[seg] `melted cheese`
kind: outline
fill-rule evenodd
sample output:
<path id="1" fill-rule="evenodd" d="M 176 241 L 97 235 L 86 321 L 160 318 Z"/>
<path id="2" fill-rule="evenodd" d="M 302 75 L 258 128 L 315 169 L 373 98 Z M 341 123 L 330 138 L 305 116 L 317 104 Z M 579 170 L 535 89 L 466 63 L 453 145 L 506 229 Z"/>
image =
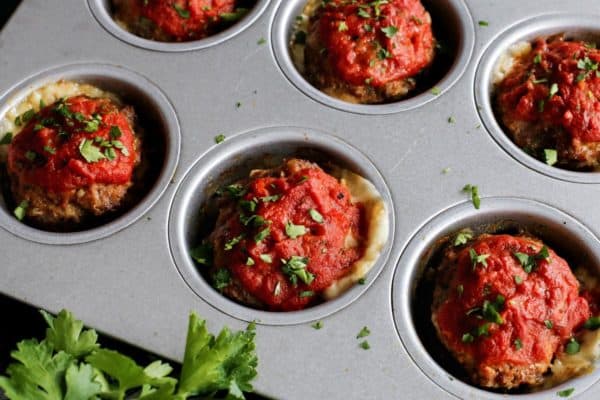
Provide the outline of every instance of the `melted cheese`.
<path id="1" fill-rule="evenodd" d="M 94 98 L 105 97 L 109 97 L 118 104 L 119 100 L 113 95 L 103 91 L 96 87 L 86 84 L 69 81 L 60 81 L 51 83 L 33 90 L 19 102 L 10 107 L 0 120 L 0 139 L 8 132 L 12 132 L 13 136 L 18 135 L 24 126 L 16 126 L 14 122 L 17 117 L 32 109 L 37 113 L 40 109 L 40 102 L 49 105 L 54 103 L 60 99 L 80 95 L 85 95 Z M 8 145 L 0 146 L 0 162 L 5 162 L 8 149 Z"/>
<path id="2" fill-rule="evenodd" d="M 492 72 L 492 83 L 497 86 L 510 72 L 515 64 L 517 62 L 522 58 L 528 55 L 533 50 L 530 42 L 519 42 L 512 45 L 504 52 L 500 56 Z"/>
<path id="3" fill-rule="evenodd" d="M 299 31 L 308 34 L 309 22 L 310 18 L 315 14 L 317 10 L 321 5 L 322 1 L 320 0 L 308 0 L 301 14 L 297 18 L 292 33 L 290 44 L 290 52 L 294 65 L 303 76 L 305 72 L 305 67 L 304 52 L 306 47 L 305 43 L 296 43 L 294 39 Z"/>
<path id="4" fill-rule="evenodd" d="M 346 169 L 336 168 L 330 174 L 339 179 L 340 183 L 348 188 L 353 203 L 360 203 L 364 206 L 365 217 L 368 222 L 363 255 L 351 266 L 351 272 L 328 287 L 323 294 L 325 299 L 331 299 L 339 296 L 355 284 L 370 271 L 379 257 L 388 239 L 389 233 L 389 223 L 386 206 L 380 194 L 372 183 L 360 176 Z M 345 240 L 349 248 L 358 245 L 355 238 L 350 237 Z"/>

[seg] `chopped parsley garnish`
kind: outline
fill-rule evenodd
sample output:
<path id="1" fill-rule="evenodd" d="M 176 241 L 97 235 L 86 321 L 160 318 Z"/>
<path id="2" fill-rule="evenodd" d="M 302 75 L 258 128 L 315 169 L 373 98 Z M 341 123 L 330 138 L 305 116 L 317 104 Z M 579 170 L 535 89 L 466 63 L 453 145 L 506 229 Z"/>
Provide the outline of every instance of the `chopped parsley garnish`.
<path id="1" fill-rule="evenodd" d="M 239 20 L 246 15 L 249 10 L 246 8 L 239 7 L 241 8 L 235 8 L 234 12 L 228 12 L 222 13 L 218 16 L 224 21 L 229 22 L 234 22 Z"/>
<path id="2" fill-rule="evenodd" d="M 516 350 L 521 350 L 523 345 L 522 346 L 522 342 L 518 337 L 516 340 L 515 338 L 514 345 Z"/>
<path id="3" fill-rule="evenodd" d="M 312 219 L 314 221 L 320 224 L 324 222 L 324 219 L 322 215 L 315 209 L 310 209 L 309 212 L 310 216 Z"/>
<path id="4" fill-rule="evenodd" d="M 544 149 L 544 157 L 546 164 L 547 164 L 551 166 L 557 163 L 558 159 L 558 155 L 557 150 L 553 149 Z"/>
<path id="5" fill-rule="evenodd" d="M 44 151 L 45 151 L 53 155 L 56 154 L 56 149 L 50 146 L 47 145 L 43 147 Z"/>
<path id="6" fill-rule="evenodd" d="M 515 283 L 518 285 L 522 284 L 523 280 L 523 278 L 517 275 L 515 275 L 514 278 Z"/>
<path id="7" fill-rule="evenodd" d="M 362 277 L 364 278 L 361 278 L 356 282 L 360 285 L 364 285 L 366 282 L 366 278 Z"/>
<path id="8" fill-rule="evenodd" d="M 19 126 L 23 125 L 27 123 L 34 117 L 36 113 L 33 109 L 31 109 L 16 117 L 14 121 L 15 125 Z"/>
<path id="9" fill-rule="evenodd" d="M 94 115 L 93 115 L 91 119 L 82 121 L 84 122 L 84 130 L 89 133 L 96 132 L 99 128 L 102 121 L 100 115 L 96 114 Z"/>
<path id="10" fill-rule="evenodd" d="M 307 233 L 308 231 L 305 226 L 301 225 L 294 225 L 292 222 L 288 221 L 285 226 L 285 229 L 286 235 L 292 239 L 294 239 Z"/>
<path id="11" fill-rule="evenodd" d="M 537 64 L 541 63 L 542 59 L 542 57 L 541 53 L 540 53 L 536 54 L 536 55 L 533 60 L 534 63 Z"/>
<path id="12" fill-rule="evenodd" d="M 587 329 L 591 330 L 595 330 L 600 328 L 600 316 L 596 316 L 589 318 L 584 324 L 584 328 Z"/>
<path id="13" fill-rule="evenodd" d="M 370 18 L 371 16 L 368 11 L 364 9 L 365 8 L 359 6 L 358 12 L 357 13 L 360 17 L 365 18 Z"/>
<path id="14" fill-rule="evenodd" d="M 453 244 L 455 246 L 460 246 L 465 244 L 474 237 L 471 231 L 466 230 L 458 233 L 455 238 Z"/>
<path id="15" fill-rule="evenodd" d="M 244 210 L 251 213 L 255 211 L 257 206 L 257 203 L 253 200 L 241 200 L 239 203 L 240 207 Z"/>
<path id="16" fill-rule="evenodd" d="M 244 234 L 241 234 L 231 239 L 225 243 L 224 248 L 225 251 L 229 251 L 233 249 L 233 247 L 239 243 L 245 236 Z"/>
<path id="17" fill-rule="evenodd" d="M 250 266 L 251 266 L 255 265 L 255 261 L 250 257 L 248 257 L 246 261 L 245 265 Z"/>
<path id="18" fill-rule="evenodd" d="M 470 343 L 474 342 L 474 336 L 470 333 L 467 333 L 463 334 L 461 339 L 463 343 Z"/>
<path id="19" fill-rule="evenodd" d="M 25 154 L 25 157 L 30 161 L 34 161 L 36 159 L 37 155 L 35 152 L 31 151 L 27 151 Z"/>
<path id="20" fill-rule="evenodd" d="M 381 31 L 390 39 L 394 37 L 398 31 L 398 28 L 394 26 L 388 26 L 384 28 L 381 28 Z"/>
<path id="21" fill-rule="evenodd" d="M 319 330 L 323 328 L 323 322 L 321 321 L 316 321 L 315 323 L 311 324 L 311 327 L 317 330 Z"/>
<path id="22" fill-rule="evenodd" d="M 215 289 L 220 290 L 230 285 L 231 281 L 231 276 L 230 271 L 224 268 L 219 268 L 213 275 L 213 285 Z"/>
<path id="23" fill-rule="evenodd" d="M 297 31 L 296 32 L 294 38 L 294 44 L 297 44 L 302 45 L 306 43 L 307 34 L 305 31 L 299 30 Z"/>
<path id="24" fill-rule="evenodd" d="M 538 112 L 542 113 L 543 111 L 544 113 L 545 105 L 545 99 L 544 101 L 543 99 L 538 102 Z"/>
<path id="25" fill-rule="evenodd" d="M 580 351 L 580 345 L 575 338 L 571 338 L 567 344 L 565 348 L 565 352 L 570 355 L 574 355 Z"/>
<path id="26" fill-rule="evenodd" d="M 559 90 L 558 85 L 557 83 L 553 83 L 550 88 L 549 94 L 549 98 L 551 98 L 556 94 L 557 94 Z"/>
<path id="27" fill-rule="evenodd" d="M 278 195 L 273 195 L 261 197 L 260 199 L 263 203 L 274 202 L 278 201 L 282 196 L 277 194 Z"/>
<path id="28" fill-rule="evenodd" d="M 306 270 L 309 260 L 307 257 L 293 256 L 288 260 L 281 260 L 283 264 L 282 271 L 289 277 L 290 281 L 294 286 L 297 285 L 298 279 L 299 279 L 304 283 L 308 285 L 313 281 L 315 277 L 313 274 Z"/>
<path id="29" fill-rule="evenodd" d="M 239 198 L 243 196 L 246 192 L 245 188 L 241 185 L 237 184 L 233 184 L 226 186 L 219 191 L 219 194 L 223 192 L 225 192 L 231 196 L 233 198 Z"/>
<path id="30" fill-rule="evenodd" d="M 102 152 L 100 148 L 94 145 L 92 140 L 84 139 L 79 143 L 79 149 L 80 153 L 85 160 L 89 163 L 94 163 L 106 158 Z"/>
<path id="31" fill-rule="evenodd" d="M 504 305 L 505 299 L 502 295 L 498 295 L 494 302 L 490 302 L 489 300 L 485 300 L 483 304 L 482 315 L 484 319 L 490 322 L 493 322 L 497 324 L 503 324 L 504 321 L 500 314 L 501 309 Z"/>
<path id="32" fill-rule="evenodd" d="M 272 259 L 271 255 L 267 254 L 260 254 L 260 259 L 264 262 L 270 264 L 272 263 Z"/>
<path id="33" fill-rule="evenodd" d="M 251 224 L 252 224 L 253 227 L 258 227 L 262 226 L 267 222 L 262 216 L 258 215 L 252 215 L 248 217 L 242 214 L 240 214 L 240 221 L 243 225 L 247 226 Z"/>
<path id="34" fill-rule="evenodd" d="M 268 227 L 260 231 L 255 235 L 254 240 L 257 243 L 261 242 L 263 240 L 270 235 L 270 228 Z"/>
<path id="35" fill-rule="evenodd" d="M 554 326 L 552 321 L 548 320 L 544 320 L 544 323 L 547 329 L 552 329 L 553 327 Z"/>
<path id="36" fill-rule="evenodd" d="M 346 31 L 348 30 L 348 26 L 347 25 L 344 21 L 340 21 L 338 25 L 338 31 L 343 32 L 341 31 Z"/>
<path id="37" fill-rule="evenodd" d="M 596 77 L 600 77 L 600 71 L 598 71 L 599 64 L 597 62 L 593 62 L 587 55 L 584 59 L 579 59 L 577 63 L 577 67 L 584 72 L 580 73 L 577 77 L 577 82 L 578 82 L 586 78 L 591 73 L 595 71 Z"/>
<path id="38" fill-rule="evenodd" d="M 370 331 L 367 326 L 364 326 L 357 335 L 356 338 L 358 339 L 363 338 L 369 336 L 371 332 Z"/>
<path id="39" fill-rule="evenodd" d="M 479 209 L 480 208 L 481 200 L 479 196 L 478 187 L 479 186 L 468 184 L 463 187 L 462 191 L 471 194 L 471 199 L 475 209 Z"/>
<path id="40" fill-rule="evenodd" d="M 29 206 L 29 202 L 26 200 L 22 200 L 19 204 L 14 210 L 13 212 L 15 216 L 19 221 L 23 220 L 26 214 L 26 211 Z"/>
<path id="41" fill-rule="evenodd" d="M 11 143 L 12 142 L 13 134 L 12 132 L 6 132 L 0 141 L 0 145 L 6 145 Z"/>
<path id="42" fill-rule="evenodd" d="M 262 45 L 266 43 L 266 39 L 263 37 L 261 37 L 257 42 L 258 45 Z"/>
<path id="43" fill-rule="evenodd" d="M 429 91 L 434 95 L 436 95 L 436 96 L 441 94 L 441 89 L 439 87 L 435 86 Z"/>
<path id="44" fill-rule="evenodd" d="M 226 138 L 224 134 L 220 134 L 214 137 L 214 139 L 215 143 L 218 144 L 222 143 L 225 139 Z"/>
<path id="45" fill-rule="evenodd" d="M 204 243 L 194 248 L 190 251 L 190 255 L 197 263 L 202 265 L 209 266 L 212 264 L 213 249 L 208 243 Z"/>
<path id="46" fill-rule="evenodd" d="M 359 344 L 360 348 L 362 348 L 364 350 L 368 350 L 370 349 L 370 345 L 368 341 L 366 340 L 364 341 L 363 341 Z"/>
<path id="47" fill-rule="evenodd" d="M 489 26 L 489 22 L 484 20 L 479 20 L 478 22 L 479 26 L 485 27 Z"/>
<path id="48" fill-rule="evenodd" d="M 447 122 L 451 124 L 456 122 L 456 120 L 454 116 L 449 116 L 447 120 Z"/>
<path id="49" fill-rule="evenodd" d="M 520 263 L 524 271 L 529 274 L 535 269 L 539 266 L 537 265 L 538 261 L 544 260 L 548 262 L 550 261 L 548 249 L 546 246 L 543 246 L 539 252 L 534 255 L 529 255 L 525 253 L 519 252 L 512 253 L 517 259 Z"/>
<path id="50" fill-rule="evenodd" d="M 173 3 L 172 6 L 180 17 L 184 19 L 189 19 L 190 17 L 190 11 L 186 9 L 183 8 L 183 7 L 176 3 Z"/>
<path id="51" fill-rule="evenodd" d="M 576 390 L 573 388 L 569 388 L 557 392 L 557 395 L 560 397 L 568 397 Z"/>
<path id="52" fill-rule="evenodd" d="M 110 137 L 113 139 L 119 139 L 122 135 L 122 133 L 119 127 L 117 126 L 111 126 L 109 133 Z"/>
<path id="53" fill-rule="evenodd" d="M 313 297 L 315 295 L 314 291 L 302 291 L 299 293 L 299 297 L 302 298 L 309 297 Z"/>
<path id="54" fill-rule="evenodd" d="M 488 256 L 489 258 L 489 254 L 478 254 L 475 249 L 471 248 L 470 250 L 469 248 L 469 253 L 471 261 L 474 270 L 476 268 L 477 264 L 480 264 L 486 267 L 488 266 L 487 261 Z"/>

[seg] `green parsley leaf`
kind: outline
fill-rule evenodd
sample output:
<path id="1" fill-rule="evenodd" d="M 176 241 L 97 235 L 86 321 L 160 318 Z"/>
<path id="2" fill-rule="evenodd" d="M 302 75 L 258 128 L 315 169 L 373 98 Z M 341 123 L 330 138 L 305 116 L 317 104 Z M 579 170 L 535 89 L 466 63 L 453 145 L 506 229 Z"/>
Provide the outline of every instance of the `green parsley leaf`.
<path id="1" fill-rule="evenodd" d="M 226 186 L 220 190 L 218 194 L 222 194 L 220 193 L 225 192 L 231 197 L 234 198 L 238 198 L 243 197 L 246 192 L 245 188 L 241 185 L 237 184 L 232 184 L 227 186 Z"/>
<path id="2" fill-rule="evenodd" d="M 370 18 L 371 16 L 368 11 L 361 7 L 358 10 L 357 14 L 361 17 L 364 18 Z"/>
<path id="3" fill-rule="evenodd" d="M 37 155 L 35 152 L 31 151 L 27 151 L 25 154 L 25 157 L 30 161 L 34 161 L 36 159 Z"/>
<path id="4" fill-rule="evenodd" d="M 522 284 L 523 280 L 523 278 L 517 275 L 515 275 L 514 278 L 515 283 L 518 285 Z"/>
<path id="5" fill-rule="evenodd" d="M 260 256 L 259 256 L 262 261 L 268 264 L 270 264 L 272 263 L 272 259 L 271 255 L 267 254 L 260 254 Z"/>
<path id="6" fill-rule="evenodd" d="M 447 120 L 448 123 L 452 124 L 456 122 L 456 120 L 454 116 L 449 116 Z"/>
<path id="7" fill-rule="evenodd" d="M 243 234 L 237 235 L 239 236 L 234 237 L 225 243 L 224 248 L 225 251 L 229 251 L 233 249 L 235 245 L 236 245 L 246 236 Z"/>
<path id="8" fill-rule="evenodd" d="M 270 228 L 268 227 L 260 231 L 255 235 L 254 240 L 257 243 L 261 242 L 263 240 L 270 235 Z"/>
<path id="9" fill-rule="evenodd" d="M 214 273 L 212 277 L 213 279 L 213 285 L 215 289 L 220 290 L 228 286 L 231 282 L 231 276 L 230 271 L 224 268 L 220 268 Z"/>
<path id="10" fill-rule="evenodd" d="M 307 257 L 296 256 L 292 256 L 289 260 L 282 260 L 283 265 L 282 268 L 283 273 L 289 277 L 291 283 L 295 285 L 297 284 L 297 280 L 299 279 L 308 286 L 313 281 L 315 277 L 313 274 L 306 270 L 309 260 Z"/>
<path id="11" fill-rule="evenodd" d="M 240 207 L 244 210 L 251 213 L 255 211 L 257 206 L 257 203 L 253 200 L 241 200 L 239 203 Z"/>
<path id="12" fill-rule="evenodd" d="M 388 27 L 381 28 L 381 31 L 390 39 L 394 37 L 398 31 L 398 28 L 394 26 L 386 26 Z"/>
<path id="13" fill-rule="evenodd" d="M 97 341 L 97 335 L 95 331 L 90 329 L 84 331 L 82 322 L 74 318 L 73 314 L 63 309 L 56 317 L 44 311 L 40 311 L 48 326 L 46 330 L 46 340 L 52 347 L 56 351 L 63 351 L 77 358 L 83 357 L 91 353 L 99 348 Z"/>
<path id="14" fill-rule="evenodd" d="M 12 142 L 13 134 L 12 132 L 6 132 L 0 141 L 0 145 L 7 145 L 11 143 Z"/>
<path id="15" fill-rule="evenodd" d="M 321 321 L 316 321 L 315 323 L 311 324 L 311 327 L 317 330 L 319 330 L 323 328 L 323 322 Z"/>
<path id="16" fill-rule="evenodd" d="M 45 151 L 53 155 L 56 154 L 56 149 L 50 146 L 47 146 L 47 145 L 43 147 L 44 151 Z"/>
<path id="17" fill-rule="evenodd" d="M 186 9 L 185 9 L 180 5 L 176 3 L 173 3 L 172 6 L 180 17 L 184 19 L 189 19 L 190 17 L 190 11 Z"/>
<path id="18" fill-rule="evenodd" d="M 477 264 L 481 264 L 485 267 L 487 267 L 487 259 L 489 256 L 489 254 L 477 254 L 476 250 L 472 248 L 468 250 L 472 264 L 474 270 L 477 265 Z"/>
<path id="19" fill-rule="evenodd" d="M 246 263 L 245 263 L 247 266 L 251 266 L 255 265 L 255 261 L 250 257 L 247 257 Z"/>
<path id="20" fill-rule="evenodd" d="M 226 138 L 227 137 L 223 134 L 220 134 L 214 137 L 214 139 L 215 143 L 218 144 L 222 143 Z"/>
<path id="21" fill-rule="evenodd" d="M 340 32 L 349 30 L 347 25 L 344 21 L 340 21 L 338 25 L 338 31 Z"/>
<path id="22" fill-rule="evenodd" d="M 109 133 L 111 138 L 114 139 L 118 139 L 122 136 L 122 132 L 118 126 L 111 126 Z"/>
<path id="23" fill-rule="evenodd" d="M 93 145 L 93 140 L 83 139 L 79 145 L 79 149 L 80 153 L 85 160 L 89 163 L 94 163 L 106 158 L 99 148 Z"/>
<path id="24" fill-rule="evenodd" d="M 190 255 L 198 264 L 208 266 L 212 265 L 213 253 L 213 249 L 211 245 L 207 243 L 204 243 L 194 248 L 190 251 Z"/>
<path id="25" fill-rule="evenodd" d="M 584 328 L 587 329 L 591 330 L 595 330 L 600 328 L 600 316 L 596 316 L 589 318 L 584 324 Z"/>
<path id="26" fill-rule="evenodd" d="M 29 206 L 29 202 L 26 200 L 22 200 L 19 204 L 14 210 L 13 212 L 16 218 L 20 221 L 21 221 L 25 218 L 27 209 Z"/>
<path id="27" fill-rule="evenodd" d="M 454 247 L 463 245 L 473 238 L 473 234 L 470 230 L 466 230 L 458 233 L 455 238 L 453 243 Z"/>
<path id="28" fill-rule="evenodd" d="M 322 215 L 315 209 L 310 209 L 309 212 L 310 217 L 316 222 L 320 224 L 324 222 L 324 219 Z"/>
<path id="29" fill-rule="evenodd" d="M 315 292 L 313 291 L 302 291 L 299 293 L 299 297 L 302 298 L 309 297 L 313 297 L 315 294 Z"/>
<path id="30" fill-rule="evenodd" d="M 514 345 L 516 350 L 521 350 L 523 346 L 522 343 L 522 342 L 518 337 L 516 340 L 515 338 Z"/>
<path id="31" fill-rule="evenodd" d="M 363 341 L 359 344 L 360 348 L 362 348 L 364 350 L 368 350 L 370 349 L 370 345 L 368 341 L 366 340 L 364 341 Z"/>
<path id="32" fill-rule="evenodd" d="M 558 93 L 559 90 L 558 85 L 559 84 L 553 83 L 550 88 L 549 94 L 549 98 L 553 97 L 554 95 Z"/>
<path id="33" fill-rule="evenodd" d="M 552 321 L 548 320 L 544 320 L 544 323 L 547 329 L 552 329 L 553 327 L 554 326 Z"/>
<path id="34" fill-rule="evenodd" d="M 370 331 L 367 326 L 364 326 L 360 331 L 356 337 L 358 339 L 363 338 L 369 336 L 371 332 Z"/>
<path id="35" fill-rule="evenodd" d="M 102 392 L 102 385 L 96 381 L 97 372 L 88 364 L 81 364 L 79 367 L 75 364 L 71 364 L 67 369 L 65 374 L 66 392 L 64 400 L 75 400 L 97 398 L 96 396 Z"/>
<path id="36" fill-rule="evenodd" d="M 241 19 L 248 13 L 249 9 L 240 7 L 235 9 L 234 12 L 227 12 L 219 14 L 219 16 L 223 21 L 230 22 L 235 22 L 240 20 Z"/>
<path id="37" fill-rule="evenodd" d="M 479 209 L 480 208 L 481 200 L 479 196 L 478 187 L 479 186 L 468 184 L 463 187 L 462 192 L 466 192 L 471 194 L 471 199 L 475 209 Z"/>
<path id="38" fill-rule="evenodd" d="M 363 278 L 358 279 L 357 283 L 360 285 L 364 285 L 366 282 L 366 278 L 363 277 Z"/>
<path id="39" fill-rule="evenodd" d="M 292 222 L 288 221 L 285 226 L 285 229 L 286 235 L 292 239 L 295 239 L 300 236 L 305 235 L 308 231 L 305 226 L 301 225 L 294 225 Z"/>
<path id="40" fill-rule="evenodd" d="M 258 45 L 262 45 L 266 43 L 266 39 L 261 37 L 257 42 Z"/>
<path id="41" fill-rule="evenodd" d="M 483 304 L 482 313 L 483 317 L 488 321 L 493 322 L 497 324 L 503 324 L 504 321 L 499 312 L 504 303 L 504 298 L 499 294 L 495 302 L 490 302 L 489 300 L 485 300 Z"/>
<path id="42" fill-rule="evenodd" d="M 575 338 L 571 338 L 567 344 L 565 348 L 565 352 L 570 355 L 577 354 L 580 350 L 580 345 Z"/>
<path id="43" fill-rule="evenodd" d="M 190 318 L 182 369 L 175 398 L 182 399 L 193 395 L 208 396 L 220 390 L 226 390 L 225 398 L 236 399 L 243 399 L 242 392 L 253 391 L 250 382 L 257 374 L 256 370 L 257 360 L 254 341 L 255 333 L 254 325 L 250 324 L 245 331 L 233 333 L 225 327 L 216 337 L 208 332 L 205 321 L 200 319 L 193 313 Z"/>
<path id="44" fill-rule="evenodd" d="M 484 20 L 479 20 L 481 21 L 478 21 L 479 26 L 485 27 L 489 26 L 489 22 Z"/>
<path id="45" fill-rule="evenodd" d="M 280 195 L 271 195 L 269 196 L 265 196 L 260 198 L 260 199 L 263 203 L 274 202 L 278 201 L 282 196 Z"/>
<path id="46" fill-rule="evenodd" d="M 558 159 L 558 155 L 557 150 L 553 149 L 544 149 L 544 157 L 546 164 L 547 164 L 551 166 L 557 163 Z"/>
<path id="47" fill-rule="evenodd" d="M 544 112 L 545 106 L 545 99 L 544 101 L 543 99 L 538 102 L 538 112 L 540 113 Z"/>
<path id="48" fill-rule="evenodd" d="M 435 86 L 429 91 L 432 93 L 432 94 L 437 96 L 441 94 L 441 89 L 439 87 Z"/>
<path id="49" fill-rule="evenodd" d="M 541 63 L 542 59 L 542 57 L 541 53 L 538 53 L 534 58 L 533 62 L 536 64 L 537 64 Z"/>
<path id="50" fill-rule="evenodd" d="M 467 333 L 463 334 L 461 339 L 463 343 L 470 343 L 474 342 L 474 336 L 470 333 Z"/>
<path id="51" fill-rule="evenodd" d="M 557 395 L 560 397 L 568 397 L 576 390 L 573 388 L 569 388 L 557 392 Z"/>

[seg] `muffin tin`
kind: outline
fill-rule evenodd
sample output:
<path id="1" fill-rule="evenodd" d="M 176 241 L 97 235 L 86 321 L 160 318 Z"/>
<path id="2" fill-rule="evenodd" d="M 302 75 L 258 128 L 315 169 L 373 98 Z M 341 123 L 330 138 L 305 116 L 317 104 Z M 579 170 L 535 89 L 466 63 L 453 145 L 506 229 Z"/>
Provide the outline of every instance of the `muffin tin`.
<path id="1" fill-rule="evenodd" d="M 575 5 L 558 0 L 486 2 L 472 0 L 422 1 L 437 17 L 458 44 L 452 67 L 437 84 L 439 95 L 427 91 L 402 102 L 377 106 L 351 106 L 319 94 L 294 71 L 285 47 L 291 31 L 288 23 L 301 8 L 301 0 L 259 1 L 249 16 L 218 37 L 183 44 L 147 43 L 130 35 L 107 18 L 107 0 L 70 0 L 59 8 L 49 2 L 24 1 L 0 35 L 0 116 L 30 88 L 59 78 L 80 80 L 136 98 L 145 110 L 157 116 L 155 125 L 167 144 L 160 177 L 140 204 L 121 218 L 94 230 L 65 234 L 50 234 L 22 225 L 10 216 L 11 210 L 0 200 L 0 239 L 4 248 L 0 292 L 52 312 L 66 307 L 90 325 L 107 334 L 177 360 L 182 357 L 188 312 L 193 310 L 207 320 L 211 331 L 227 325 L 236 330 L 256 319 L 259 368 L 256 391 L 268 397 L 290 399 L 319 398 L 499 398 L 514 397 L 482 391 L 453 377 L 436 362 L 422 342 L 413 321 L 416 279 L 429 247 L 450 230 L 507 220 L 538 228 L 549 240 L 584 252 L 600 266 L 600 215 L 594 208 L 599 189 L 597 175 L 557 171 L 519 153 L 499 132 L 490 109 L 490 70 L 501 51 L 517 40 L 560 31 L 595 35 L 600 29 L 600 11 L 594 1 L 582 0 Z M 383 194 L 389 210 L 390 241 L 364 286 L 357 286 L 338 299 L 304 311 L 285 314 L 256 312 L 222 298 L 201 279 L 185 250 L 194 239 L 199 204 L 225 169 L 236 168 L 266 155 L 304 154 L 305 150 L 318 159 L 328 158 L 369 178 Z M 593 399 L 600 395 L 599 370 L 554 389 L 517 397 L 556 398 L 558 389 L 574 386 L 576 398 Z M 476 211 L 461 189 L 467 184 L 479 185 L 482 207 Z M 361 349 L 356 336 L 363 326 L 370 328 L 370 350 Z M 324 322 L 320 331 L 310 327 L 315 319 Z M 214 136 L 225 133 L 225 142 L 215 145 Z"/>

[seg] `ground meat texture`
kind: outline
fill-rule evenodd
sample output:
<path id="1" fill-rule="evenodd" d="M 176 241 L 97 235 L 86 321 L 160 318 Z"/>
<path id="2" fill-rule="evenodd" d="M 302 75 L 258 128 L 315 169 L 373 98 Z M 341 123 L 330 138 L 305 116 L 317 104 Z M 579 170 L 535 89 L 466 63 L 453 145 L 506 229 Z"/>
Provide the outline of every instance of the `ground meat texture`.
<path id="1" fill-rule="evenodd" d="M 408 94 L 416 85 L 415 77 L 432 63 L 434 56 L 435 43 L 431 27 L 431 17 L 419 0 L 392 0 L 385 2 L 333 0 L 322 5 L 310 19 L 305 50 L 305 62 L 308 79 L 317 87 L 332 96 L 358 103 L 379 103 L 398 99 Z"/>
<path id="2" fill-rule="evenodd" d="M 215 229 L 208 238 L 214 254 L 212 276 L 224 294 L 242 303 L 253 307 L 276 311 L 287 311 L 301 309 L 320 301 L 320 293 L 337 280 L 350 273 L 353 263 L 361 257 L 363 250 L 360 244 L 364 235 L 364 213 L 360 205 L 351 203 L 349 190 L 315 164 L 302 160 L 292 159 L 285 162 L 281 167 L 270 170 L 254 171 L 248 179 L 224 190 Z M 223 284 L 219 276 L 228 278 Z"/>
<path id="3" fill-rule="evenodd" d="M 598 169 L 600 165 L 600 85 L 600 74 L 597 69 L 600 58 L 600 51 L 587 43 L 574 41 L 568 41 L 561 38 L 538 39 L 533 42 L 533 51 L 517 59 L 511 71 L 497 86 L 495 94 L 496 111 L 509 136 L 520 147 L 535 157 L 547 162 L 544 149 L 557 150 L 558 158 L 557 166 L 569 169 L 580 170 Z"/>
<path id="4" fill-rule="evenodd" d="M 236 7 L 237 0 L 113 0 L 115 19 L 121 22 L 133 33 L 148 39 L 169 42 L 178 42 L 202 39 L 215 33 L 222 28 L 224 23 L 241 18 L 245 13 Z"/>
<path id="5" fill-rule="evenodd" d="M 441 341 L 465 368 L 475 383 L 484 387 L 511 389 L 525 384 L 532 385 L 540 384 L 554 356 L 563 350 L 563 346 L 573 334 L 590 316 L 590 310 L 587 300 L 579 295 L 579 284 L 566 261 L 538 240 L 529 237 L 504 235 L 482 235 L 463 247 L 449 247 L 439 268 L 432 309 L 432 320 Z"/>
<path id="6" fill-rule="evenodd" d="M 140 161 L 140 142 L 133 130 L 134 110 L 129 107 L 122 107 L 109 98 L 92 98 L 85 96 L 75 96 L 57 102 L 27 116 L 27 121 L 18 121 L 25 126 L 9 145 L 7 168 L 13 198 L 16 204 L 25 204 L 26 217 L 33 222 L 49 227 L 76 224 L 90 216 L 98 216 L 118 208 L 132 183 L 133 170 Z"/>

